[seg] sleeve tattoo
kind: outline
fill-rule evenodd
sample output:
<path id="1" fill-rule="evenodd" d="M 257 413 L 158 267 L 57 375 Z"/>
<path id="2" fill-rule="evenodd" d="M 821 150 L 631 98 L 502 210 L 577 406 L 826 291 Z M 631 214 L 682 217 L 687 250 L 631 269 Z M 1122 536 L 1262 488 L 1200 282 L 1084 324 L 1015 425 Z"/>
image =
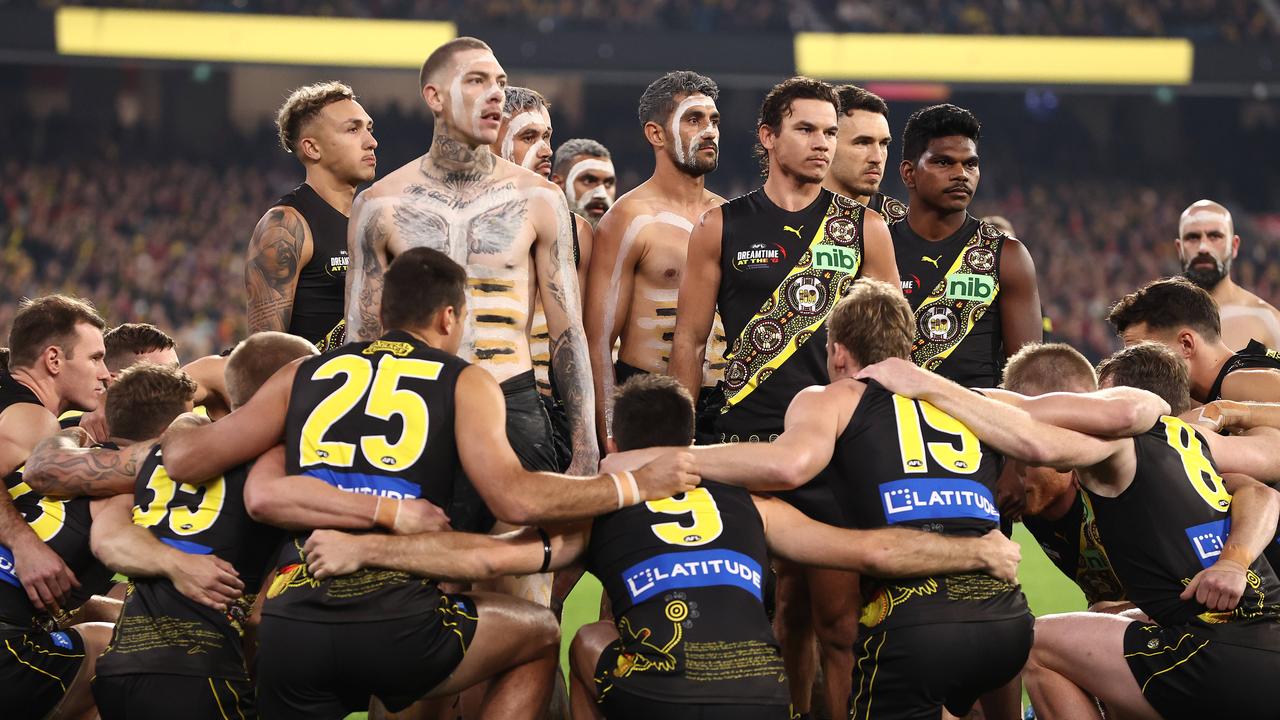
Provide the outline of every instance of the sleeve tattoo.
<path id="1" fill-rule="evenodd" d="M 153 443 L 137 443 L 122 449 L 68 447 L 56 444 L 56 436 L 35 447 L 23 478 L 44 495 L 60 497 L 78 497 L 83 496 L 100 497 L 118 494 L 122 488 L 131 488 Z"/>
<path id="2" fill-rule="evenodd" d="M 269 330 L 286 331 L 289 325 L 300 266 L 306 239 L 306 226 L 299 213 L 283 208 L 273 208 L 258 224 L 251 239 L 245 271 L 248 300 L 248 319 L 250 332 Z"/>
<path id="3" fill-rule="evenodd" d="M 556 235 L 550 249 L 550 273 L 545 280 L 540 279 L 544 302 L 556 305 L 567 321 L 561 332 L 550 337 L 551 365 L 570 425 L 575 469 L 583 469 L 586 462 L 588 471 L 594 472 L 594 462 L 598 460 L 598 448 L 595 435 L 594 392 L 590 371 L 590 363 L 580 309 L 582 305 L 573 261 L 571 217 L 562 196 L 558 205 L 552 202 L 551 207 L 556 224 Z"/>
<path id="4" fill-rule="evenodd" d="M 354 239 L 356 246 L 350 249 L 353 265 L 349 273 L 351 285 L 348 295 L 347 330 L 349 340 L 371 340 L 381 336 L 382 332 L 380 313 L 381 300 L 385 279 L 384 256 L 388 233 L 382 218 L 376 215 L 364 221 L 363 227 L 358 229 Z"/>

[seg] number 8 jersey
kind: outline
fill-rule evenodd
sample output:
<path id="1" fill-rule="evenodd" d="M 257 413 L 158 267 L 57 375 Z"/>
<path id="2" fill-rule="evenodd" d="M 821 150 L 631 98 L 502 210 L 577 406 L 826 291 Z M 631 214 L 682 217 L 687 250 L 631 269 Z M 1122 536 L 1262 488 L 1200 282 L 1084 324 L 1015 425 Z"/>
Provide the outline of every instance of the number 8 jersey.
<path id="1" fill-rule="evenodd" d="M 433 348 L 404 331 L 391 331 L 377 341 L 349 344 L 301 363 L 297 369 L 286 419 L 286 460 L 288 474 L 312 476 L 344 491 L 397 499 L 425 499 L 443 508 L 450 502 L 454 478 L 460 471 L 454 432 L 454 393 L 458 375 L 469 364 L 448 352 Z M 301 549 L 305 533 L 285 543 L 278 561 L 279 574 L 268 591 L 264 612 L 300 620 L 345 622 L 399 619 L 435 608 L 439 597 L 434 582 L 397 571 L 365 569 L 351 575 L 319 581 L 308 575 Z"/>

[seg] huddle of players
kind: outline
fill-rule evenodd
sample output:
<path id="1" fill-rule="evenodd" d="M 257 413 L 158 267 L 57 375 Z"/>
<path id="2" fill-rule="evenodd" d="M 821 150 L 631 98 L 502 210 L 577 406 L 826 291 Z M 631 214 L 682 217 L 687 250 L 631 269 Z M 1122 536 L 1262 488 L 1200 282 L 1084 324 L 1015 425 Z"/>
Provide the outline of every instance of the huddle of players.
<path id="1" fill-rule="evenodd" d="M 1097 714 L 1094 696 L 1124 715 L 1170 717 L 1233 711 L 1183 679 L 1255 688 L 1227 701 L 1275 704 L 1241 667 L 1273 666 L 1276 607 L 1265 598 L 1280 589 L 1266 561 L 1256 560 L 1277 527 L 1274 493 L 1212 465 L 1212 444 L 1249 438 L 1219 438 L 1165 415 L 1188 404 L 1176 391 L 1182 360 L 1146 344 L 1104 364 L 1103 384 L 1151 388 L 1094 392 L 1088 381 L 1047 397 L 968 391 L 996 385 L 1003 354 L 1011 368 L 1052 383 L 1093 374 L 1068 348 L 1032 345 L 1040 326 L 1033 271 L 1024 246 L 965 212 L 977 184 L 977 120 L 953 105 L 926 109 L 907 124 L 903 168 L 909 206 L 876 195 L 888 132 L 881 138 L 840 128 L 860 111 L 841 114 L 833 88 L 794 78 L 771 91 L 761 112 L 761 154 L 769 166 L 764 188 L 727 204 L 705 190 L 718 153 L 714 83 L 691 73 L 673 73 L 654 84 L 640 105 L 646 136 L 655 148 L 655 177 L 620 200 L 599 224 L 583 306 L 610 473 L 573 481 L 531 465 L 512 430 L 510 382 L 518 373 L 485 372 L 506 347 L 485 345 L 484 323 L 530 324 L 530 299 L 501 270 L 525 257 L 524 287 L 536 286 L 562 312 L 576 301 L 563 253 L 576 228 L 566 211 L 552 220 L 532 205 L 566 209 L 565 199 L 499 165 L 480 148 L 530 126 L 525 168 L 545 162 L 548 129 L 537 139 L 544 108 L 520 120 L 488 48 L 466 43 L 434 53 L 423 70 L 424 96 L 437 118 L 437 137 L 413 179 L 394 173 L 355 203 L 350 248 L 363 255 L 347 321 L 380 332 L 318 356 L 296 337 L 256 334 L 225 360 L 225 396 L 239 410 L 212 425 L 186 418 L 155 437 L 197 394 L 214 394 L 178 372 L 151 366 L 123 372 L 106 397 L 112 439 L 119 447 L 83 448 L 89 433 L 70 431 L 44 441 L 12 486 L 37 506 L 32 529 L 75 486 L 79 496 L 115 495 L 121 529 L 93 549 L 134 581 L 93 689 L 104 717 L 166 716 L 183 689 L 184 715 L 228 717 L 254 711 L 248 657 L 240 646 L 266 560 L 277 570 L 266 591 L 256 651 L 257 709 L 266 717 L 340 717 L 376 696 L 392 711 L 493 678 L 482 714 L 536 717 L 551 691 L 555 618 L 537 605 L 490 593 L 444 594 L 426 577 L 478 580 L 506 574 L 538 574 L 579 561 L 604 581 L 617 621 L 586 628 L 574 642 L 575 712 L 609 717 L 787 717 L 784 663 L 763 611 L 763 575 L 769 556 L 865 573 L 860 631 L 844 692 L 856 717 L 936 717 L 943 706 L 959 714 L 1028 665 L 1028 683 L 1043 717 Z M 1033 467 L 1078 468 L 1060 504 L 1075 498 L 1088 516 L 1069 527 L 1101 550 L 1129 599 L 1160 625 L 1092 614 L 1041 619 L 1032 650 L 1031 616 L 1013 581 L 1017 550 L 994 531 L 1002 518 L 995 504 L 1002 457 Z M 68 588 L 40 589 L 39 552 L 14 526 L 1 526 L 29 604 L 10 616 L 14 678 L 7 686 L 40 718 L 65 693 L 65 706 L 85 702 L 84 678 L 100 648 L 88 639 L 96 630 L 87 622 L 71 632 L 36 630 L 29 618 Z M 93 330 L 103 324 L 82 305 L 30 344 L 12 341 L 12 415 L 94 408 Z M 685 449 L 695 434 L 694 402 L 684 388 L 703 387 L 707 340 L 717 311 L 731 339 L 723 384 L 705 393 L 698 434 L 721 443 Z M 529 528 L 498 536 L 444 531 L 463 475 L 496 519 Z M 1214 326 L 1168 326 L 1157 301 L 1134 332 L 1168 333 L 1193 369 L 1218 340 Z M 278 260 L 321 251 L 308 215 L 301 233 L 259 225 L 263 284 Z M 851 189 L 884 209 L 884 217 L 823 187 L 838 141 L 867 148 Z M 294 139 L 290 150 L 374 147 L 367 116 L 344 122 L 351 138 Z M 1236 470 L 1273 480 L 1264 441 L 1228 451 Z M 659 319 L 680 311 L 670 332 L 670 374 L 660 372 L 650 334 Z M 470 301 L 493 284 L 523 307 Z M 573 319 L 561 317 L 551 362 L 573 339 Z M 150 424 L 120 436 L 111 418 L 127 413 Z M 1264 410 L 1221 406 L 1216 412 L 1245 424 Z M 804 488 L 788 504 L 745 492 Z M 931 275 L 893 252 L 920 248 Z M 199 580 L 174 556 L 209 560 Z M 602 376 L 613 375 L 613 340 L 621 336 L 615 394 Z M 1027 495 L 1050 485 L 1026 470 Z M 971 662 L 974 643 L 983 642 L 983 663 Z"/>

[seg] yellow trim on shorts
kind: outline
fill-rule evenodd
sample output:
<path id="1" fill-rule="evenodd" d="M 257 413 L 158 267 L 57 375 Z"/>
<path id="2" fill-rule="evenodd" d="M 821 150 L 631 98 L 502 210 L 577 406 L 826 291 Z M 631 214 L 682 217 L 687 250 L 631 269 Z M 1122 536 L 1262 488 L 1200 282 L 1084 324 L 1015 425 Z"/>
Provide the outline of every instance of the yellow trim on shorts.
<path id="1" fill-rule="evenodd" d="M 1191 637 L 1190 633 L 1184 633 L 1175 644 L 1171 647 L 1166 644 L 1163 648 L 1152 652 L 1143 652 L 1139 651 L 1131 653 L 1124 653 L 1125 658 L 1140 656 L 1155 656 L 1163 654 L 1167 652 L 1175 652 L 1186 638 Z"/>
<path id="2" fill-rule="evenodd" d="M 51 657 L 61 657 L 85 659 L 85 653 L 75 653 L 69 654 L 53 652 L 34 644 L 30 639 L 28 635 L 23 635 L 23 642 L 30 646 L 33 651 L 38 652 Z M 71 631 L 64 631 L 69 635 Z"/>
<path id="3" fill-rule="evenodd" d="M 1193 658 L 1199 651 L 1209 644 L 1210 640 L 1205 640 L 1200 646 L 1193 651 L 1186 657 L 1169 667 L 1150 675 L 1147 680 L 1143 683 L 1141 690 L 1144 694 L 1148 684 L 1157 676 L 1170 671 Z"/>
<path id="4" fill-rule="evenodd" d="M 21 658 L 6 639 L 5 645 L 18 661 L 20 663 L 43 675 L 53 678 L 60 686 L 65 695 L 67 687 L 61 678 L 37 667 L 27 662 Z"/>
<path id="5" fill-rule="evenodd" d="M 240 717 L 240 720 L 246 720 L 239 706 L 239 697 L 238 695 L 229 681 L 224 679 L 224 682 L 232 694 L 235 702 L 237 713 Z"/>
<path id="6" fill-rule="evenodd" d="M 214 686 L 212 678 L 207 678 L 211 691 L 223 720 L 231 720 L 231 718 L 227 715 L 217 694 L 216 687 Z"/>

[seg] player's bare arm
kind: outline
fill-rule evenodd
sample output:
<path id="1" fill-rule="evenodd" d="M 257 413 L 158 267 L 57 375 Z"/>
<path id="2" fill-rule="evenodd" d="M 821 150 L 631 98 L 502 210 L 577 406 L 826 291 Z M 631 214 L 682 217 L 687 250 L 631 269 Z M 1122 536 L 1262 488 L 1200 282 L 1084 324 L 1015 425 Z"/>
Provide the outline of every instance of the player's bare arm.
<path id="1" fill-rule="evenodd" d="M 35 447 L 24 469 L 23 480 L 35 490 L 46 496 L 59 497 L 105 497 L 133 493 L 135 479 L 154 442 L 138 442 L 120 449 L 93 446 L 93 439 L 82 428 L 72 427 L 57 433 L 43 440 Z"/>
<path id="2" fill-rule="evenodd" d="M 193 361 L 182 368 L 197 384 L 197 390 L 192 403 L 197 407 L 203 406 L 210 418 L 215 420 L 223 417 L 230 412 L 230 401 L 226 386 L 224 374 L 227 357 L 219 355 L 210 355 Z"/>
<path id="3" fill-rule="evenodd" d="M 329 530 L 313 532 L 304 546 L 309 569 L 317 579 L 348 574 L 369 567 L 397 570 L 424 577 L 462 581 L 486 580 L 505 575 L 524 575 L 541 572 L 546 554 L 542 537 L 536 528 L 523 528 L 501 535 L 489 535 L 454 532 L 436 532 L 397 536 L 374 534 L 355 535 Z M 552 550 L 548 570 L 559 570 L 575 563 L 585 550 L 590 530 L 589 523 L 578 523 L 545 530 Z"/>
<path id="4" fill-rule="evenodd" d="M 1221 472 L 1247 475 L 1269 485 L 1280 483 L 1280 431 L 1272 427 L 1259 427 L 1247 431 L 1242 435 L 1222 436 L 1212 432 L 1197 433 L 1208 446 L 1213 456 L 1215 465 Z"/>
<path id="5" fill-rule="evenodd" d="M 1230 400 L 1217 400 L 1190 411 L 1193 415 L 1189 421 L 1207 425 L 1213 432 L 1226 431 L 1239 432 L 1261 427 L 1266 427 L 1280 429 L 1280 403 L 1241 402 Z"/>
<path id="6" fill-rule="evenodd" d="M 1184 600 L 1194 599 L 1209 609 L 1215 611 L 1230 611 L 1237 606 L 1246 588 L 1248 569 L 1270 543 L 1274 541 L 1277 523 L 1280 518 L 1280 494 L 1245 475 L 1223 473 L 1222 480 L 1227 490 L 1232 493 L 1230 514 L 1231 528 L 1217 561 L 1194 577 L 1180 596 Z"/>
<path id="7" fill-rule="evenodd" d="M 250 333 L 269 330 L 288 331 L 299 272 L 311 259 L 312 245 L 309 228 L 299 212 L 291 207 L 276 206 L 268 210 L 257 225 L 250 240 L 245 268 L 245 282 L 248 299 L 247 314 Z"/>
<path id="8" fill-rule="evenodd" d="M 357 196 L 352 206 L 348 231 L 348 252 L 350 263 L 346 278 L 345 304 L 348 339 L 352 341 L 374 340 L 382 334 L 380 315 L 381 297 L 385 272 L 389 264 L 388 247 L 391 231 L 388 219 L 384 217 L 379 203 L 369 203 L 367 198 L 373 187 Z"/>
<path id="9" fill-rule="evenodd" d="M 1221 397 L 1228 400 L 1264 402 L 1280 402 L 1280 373 L 1267 369 L 1242 369 L 1228 374 L 1222 384 Z"/>
<path id="10" fill-rule="evenodd" d="M 1048 393 L 1039 396 L 1029 397 L 1001 389 L 982 389 L 982 393 L 991 398 L 1021 408 L 1042 422 L 1082 433 L 1104 437 L 1129 437 L 1148 431 L 1154 423 L 1152 419 L 1168 413 L 1170 409 L 1166 402 L 1154 394 L 1137 388 L 1113 387 L 1085 394 L 1062 392 Z"/>
<path id="11" fill-rule="evenodd" d="M 423 499 L 398 499 L 348 492 L 314 477 L 303 475 L 287 475 L 284 445 L 277 445 L 257 460 L 249 472 L 244 491 L 245 507 L 251 517 L 260 522 L 291 530 L 306 530 L 321 528 L 364 530 L 379 529 L 397 533 L 412 533 L 434 531 L 448 527 L 448 519 L 440 508 Z"/>
<path id="12" fill-rule="evenodd" d="M 132 522 L 133 498 L 132 494 L 113 497 L 101 502 L 101 507 L 93 517 L 90 538 L 91 551 L 108 567 L 131 578 L 150 577 L 167 577 L 180 593 L 192 600 L 215 610 L 225 611 L 228 605 L 243 595 L 243 585 L 235 569 L 224 560 L 214 555 L 199 555 L 182 552 L 163 543 L 145 528 Z"/>
<path id="13" fill-rule="evenodd" d="M 642 249 L 641 244 L 634 241 L 624 250 L 622 246 L 623 235 L 631 221 L 625 196 L 603 216 L 597 227 L 597 237 L 585 286 L 585 296 L 593 299 L 584 305 L 584 329 L 588 340 L 596 409 L 595 418 L 599 443 L 603 446 L 607 433 L 610 404 L 616 379 L 613 357 L 613 348 L 629 316 L 637 263 Z"/>
<path id="14" fill-rule="evenodd" d="M 277 371 L 248 402 L 224 418 L 213 423 L 193 424 L 179 416 L 162 437 L 162 451 L 166 470 L 175 482 L 198 484 L 219 476 L 232 468 L 256 459 L 282 440 L 290 393 L 297 367 L 305 358 L 299 358 Z"/>
<path id="15" fill-rule="evenodd" d="M 14 572 L 19 577 L 30 600 L 39 609 L 51 608 L 79 583 L 64 561 L 39 538 L 14 506 L 9 493 L 0 491 L 0 543 L 8 547 L 14 554 Z M 57 432 L 59 428 L 55 417 L 42 407 L 24 403 L 8 407 L 0 416 L 0 468 L 6 476 L 21 466 L 39 440 Z"/>
<path id="16" fill-rule="evenodd" d="M 459 373 L 455 395 L 455 435 L 461 464 L 486 504 L 498 519 L 514 525 L 531 525 L 543 522 L 564 522 L 594 517 L 638 502 L 669 497 L 696 486 L 699 480 L 693 472 L 693 458 L 683 449 L 666 448 L 658 458 L 635 471 L 636 488 L 632 489 L 629 481 L 606 475 L 583 477 L 528 471 L 523 468 L 506 438 L 502 422 L 504 408 L 502 392 L 496 381 L 483 369 L 473 366 Z"/>
<path id="17" fill-rule="evenodd" d="M 865 258 L 861 270 L 862 276 L 876 279 L 895 284 L 900 282 L 893 243 L 887 224 L 879 213 L 872 211 L 865 211 L 863 225 Z"/>
<path id="18" fill-rule="evenodd" d="M 572 216 L 576 226 L 578 249 L 577 274 L 583 302 L 585 302 L 587 283 L 590 263 L 595 251 L 595 233 L 589 221 L 576 213 Z"/>
<path id="19" fill-rule="evenodd" d="M 1005 357 L 1011 357 L 1025 344 L 1043 341 L 1043 320 L 1034 263 L 1024 244 L 1017 239 L 1009 238 L 1005 242 L 1001 255 L 999 275 L 1000 293 L 1001 327 Z"/>
<path id="20" fill-rule="evenodd" d="M 537 237 L 534 250 L 538 288 L 547 322 L 550 338 L 551 368 L 569 420 L 573 459 L 569 472 L 580 474 L 594 471 L 599 461 L 599 450 L 595 435 L 595 404 L 591 376 L 591 366 L 581 314 L 582 305 L 576 268 L 573 263 L 571 217 L 564 196 L 550 183 L 541 179 L 533 194 L 532 218 Z"/>
<path id="21" fill-rule="evenodd" d="M 1017 568 L 1021 555 L 1019 546 L 996 529 L 981 537 L 957 537 L 903 528 L 887 528 L 871 530 L 852 530 L 839 528 L 813 520 L 782 500 L 754 497 L 754 501 L 764 521 L 766 539 L 771 553 L 799 563 L 821 567 L 852 570 L 878 577 L 918 577 L 933 574 L 949 574 L 973 571 L 987 572 L 1007 582 L 1017 582 Z"/>
<path id="22" fill-rule="evenodd" d="M 720 259 L 723 224 L 723 215 L 718 207 L 707 211 L 691 233 L 685 270 L 680 287 L 676 323 L 668 372 L 683 384 L 691 393 L 696 394 L 701 386 L 707 342 L 713 324 L 720 281 Z"/>

